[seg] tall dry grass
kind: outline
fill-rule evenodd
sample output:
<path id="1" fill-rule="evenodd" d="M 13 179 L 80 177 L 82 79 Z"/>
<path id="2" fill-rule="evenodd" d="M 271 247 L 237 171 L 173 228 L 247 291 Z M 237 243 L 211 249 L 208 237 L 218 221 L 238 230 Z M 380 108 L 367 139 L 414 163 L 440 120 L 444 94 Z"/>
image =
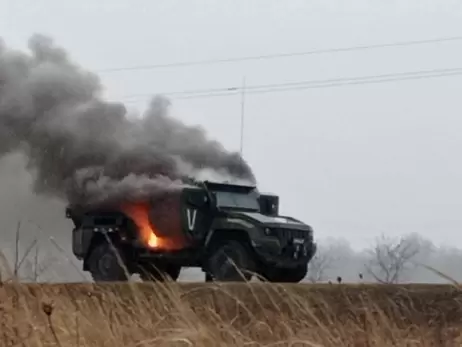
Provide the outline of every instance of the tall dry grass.
<path id="1" fill-rule="evenodd" d="M 462 296 L 457 289 L 450 286 L 408 286 L 394 287 L 366 285 L 279 285 L 262 283 L 242 284 L 181 284 L 177 283 L 155 284 L 63 284 L 59 285 L 21 284 L 13 282 L 0 286 L 0 345 L 8 346 L 222 346 L 460 346 L 462 341 L 462 312 L 460 303 Z"/>
<path id="2" fill-rule="evenodd" d="M 20 346 L 24 347 L 47 346 L 104 346 L 117 347 L 178 346 L 430 346 L 462 346 L 462 296 L 457 286 L 431 285 L 387 286 L 334 284 L 330 285 L 287 285 L 263 283 L 233 284 L 130 283 L 116 284 L 23 284 L 17 280 L 17 266 L 22 260 L 15 256 L 15 268 L 9 271 L 6 260 L 0 252 L 0 346 Z"/>

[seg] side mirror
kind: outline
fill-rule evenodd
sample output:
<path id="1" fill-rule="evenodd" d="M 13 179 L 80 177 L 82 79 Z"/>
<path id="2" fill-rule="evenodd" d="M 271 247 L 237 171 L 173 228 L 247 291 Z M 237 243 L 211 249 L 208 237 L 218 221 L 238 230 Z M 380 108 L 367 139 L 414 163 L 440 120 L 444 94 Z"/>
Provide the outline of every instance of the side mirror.
<path id="1" fill-rule="evenodd" d="M 267 194 L 262 194 L 259 199 L 260 209 L 262 214 L 272 216 L 278 216 L 279 212 L 279 197 L 275 195 Z"/>

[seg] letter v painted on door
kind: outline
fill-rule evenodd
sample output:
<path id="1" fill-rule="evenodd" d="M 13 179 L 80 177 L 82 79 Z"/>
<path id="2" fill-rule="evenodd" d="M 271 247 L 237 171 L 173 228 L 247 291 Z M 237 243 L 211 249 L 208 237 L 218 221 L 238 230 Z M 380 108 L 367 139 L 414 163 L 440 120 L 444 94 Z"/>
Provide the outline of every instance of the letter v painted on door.
<path id="1" fill-rule="evenodd" d="M 187 213 L 188 227 L 190 231 L 193 231 L 195 227 L 196 218 L 197 212 L 197 210 L 192 210 L 188 208 L 187 211 Z"/>

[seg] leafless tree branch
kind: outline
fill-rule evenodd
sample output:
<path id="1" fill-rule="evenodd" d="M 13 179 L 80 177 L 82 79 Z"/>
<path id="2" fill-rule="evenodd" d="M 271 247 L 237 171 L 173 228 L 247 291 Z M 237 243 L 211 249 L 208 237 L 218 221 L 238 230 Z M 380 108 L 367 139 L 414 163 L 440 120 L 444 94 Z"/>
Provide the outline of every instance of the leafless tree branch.
<path id="1" fill-rule="evenodd" d="M 419 241 L 411 237 L 403 237 L 396 240 L 383 236 L 377 240 L 375 245 L 372 249 L 368 251 L 369 256 L 369 260 L 365 267 L 367 271 L 377 282 L 387 284 L 394 284 L 399 282 L 407 271 L 408 271 L 413 259 L 420 251 L 420 246 Z"/>
<path id="2" fill-rule="evenodd" d="M 315 283 L 327 280 L 326 272 L 331 268 L 335 260 L 335 254 L 332 254 L 333 250 L 329 248 L 318 248 L 318 249 L 315 255 L 312 259 L 309 264 L 309 269 L 307 277 L 307 280 L 311 282 L 311 283 Z"/>

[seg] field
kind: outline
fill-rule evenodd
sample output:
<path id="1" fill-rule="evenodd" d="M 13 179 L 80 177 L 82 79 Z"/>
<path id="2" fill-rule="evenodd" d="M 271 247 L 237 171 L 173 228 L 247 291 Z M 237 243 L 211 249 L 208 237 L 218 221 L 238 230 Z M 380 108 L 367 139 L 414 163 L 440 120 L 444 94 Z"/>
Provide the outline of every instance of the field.
<path id="1" fill-rule="evenodd" d="M 333 284 L 319 285 L 283 285 L 256 282 L 251 284 L 225 284 L 185 283 L 151 284 L 147 283 L 119 284 L 32 284 L 4 283 L 0 289 L 0 341 L 2 346 L 192 346 L 451 346 L 462 344 L 462 296 L 457 287 L 446 285 L 420 285 L 394 286 Z"/>

